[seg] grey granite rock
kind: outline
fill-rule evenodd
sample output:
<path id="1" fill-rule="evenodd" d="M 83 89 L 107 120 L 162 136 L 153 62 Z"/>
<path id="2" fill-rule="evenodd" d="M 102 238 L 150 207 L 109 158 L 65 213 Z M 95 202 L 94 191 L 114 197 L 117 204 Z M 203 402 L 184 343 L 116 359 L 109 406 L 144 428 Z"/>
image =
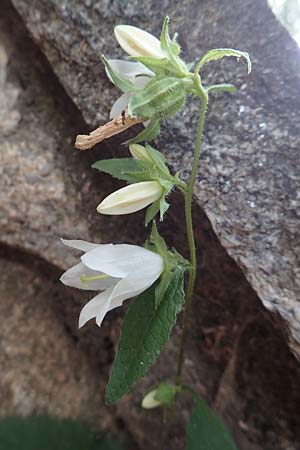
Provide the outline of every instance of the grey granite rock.
<path id="1" fill-rule="evenodd" d="M 232 81 L 240 88 L 237 96 L 219 95 L 211 100 L 195 197 L 206 213 L 223 246 L 239 265 L 266 308 L 277 313 L 286 321 L 290 334 L 290 344 L 296 354 L 300 356 L 299 255 L 299 174 L 297 163 L 299 158 L 300 52 L 296 44 L 275 18 L 264 0 L 226 0 L 221 4 L 216 0 L 200 3 L 195 0 L 186 0 L 177 4 L 168 0 L 140 2 L 106 1 L 34 0 L 29 9 L 26 0 L 12 0 L 35 39 L 43 50 L 63 85 L 82 113 L 87 124 L 91 126 L 107 119 L 112 99 L 118 95 L 106 79 L 98 56 L 103 53 L 110 57 L 120 57 L 122 52 L 115 43 L 112 31 L 114 25 L 125 22 L 136 25 L 158 34 L 164 14 L 171 15 L 171 30 L 178 31 L 186 60 L 193 60 L 212 47 L 231 47 L 249 51 L 253 62 L 253 73 L 247 78 L 245 67 L 235 61 L 224 61 L 220 64 L 211 64 L 204 73 L 206 82 Z M 190 167 L 198 109 L 198 105 L 194 103 L 165 127 L 158 145 L 167 153 L 173 168 Z"/>
<path id="2" fill-rule="evenodd" d="M 1 60 L 1 92 L 7 100 L 2 103 L 5 117 L 17 117 L 16 121 L 10 119 L 0 133 L 1 163 L 1 225 L 0 248 L 4 268 L 1 277 L 4 315 L 12 312 L 1 336 L 4 342 L 1 369 L 0 392 L 5 392 L 19 383 L 29 398 L 22 396 L 14 406 L 7 397 L 0 412 L 4 416 L 9 406 L 13 412 L 41 411 L 45 403 L 45 396 L 49 395 L 48 413 L 63 413 L 63 406 L 59 398 L 61 390 L 70 388 L 66 395 L 79 395 L 74 412 L 81 417 L 109 427 L 131 433 L 141 449 L 158 448 L 161 419 L 159 411 L 141 414 L 140 402 L 145 390 L 161 379 L 173 377 L 180 327 L 180 320 L 167 347 L 146 378 L 113 409 L 105 409 L 98 401 L 97 380 L 102 397 L 126 307 L 111 312 L 99 330 L 92 322 L 78 332 L 77 323 L 80 308 L 87 299 L 85 294 L 60 286 L 57 280 L 61 271 L 76 260 L 58 242 L 58 237 L 78 237 L 100 242 L 143 242 L 147 230 L 143 230 L 143 212 L 125 217 L 102 217 L 95 212 L 95 207 L 102 198 L 117 187 L 118 183 L 90 169 L 90 163 L 102 157 L 124 154 L 124 149 L 115 145 L 120 138 L 101 145 L 95 150 L 81 154 L 72 148 L 72 142 L 77 132 L 86 132 L 86 127 L 76 109 L 53 74 L 50 66 L 26 35 L 17 13 L 10 8 L 8 0 L 2 0 L 0 23 L 0 40 L 6 54 Z M 194 214 L 200 276 L 197 285 L 185 360 L 185 377 L 223 417 L 233 433 L 241 450 L 298 450 L 300 439 L 300 422 L 297 414 L 300 397 L 299 383 L 300 369 L 287 347 L 281 321 L 265 309 L 238 267 L 220 244 L 203 212 L 195 202 Z M 155 31 L 159 31 L 161 19 L 152 3 L 115 2 L 81 3 L 48 2 L 38 1 L 21 11 L 23 20 L 39 14 L 39 19 L 32 30 L 54 27 L 51 37 L 47 40 L 48 33 L 37 39 L 45 51 L 69 94 L 75 100 L 74 88 L 77 82 L 77 101 L 88 125 L 105 119 L 112 94 L 118 95 L 104 79 L 98 61 L 99 43 L 94 65 L 84 70 L 78 58 L 78 66 L 72 63 L 68 50 L 75 33 L 87 32 L 97 40 L 107 32 L 105 23 L 124 20 L 124 10 L 137 25 L 141 19 L 148 28 L 146 16 L 150 17 Z M 219 214 L 226 194 L 226 178 L 214 186 L 210 177 L 221 172 L 223 161 L 217 158 L 224 145 L 229 146 L 223 157 L 229 163 L 237 153 L 237 142 L 246 139 L 241 132 L 247 124 L 239 124 L 241 134 L 229 124 L 225 126 L 220 117 L 238 118 L 237 101 L 241 101 L 241 115 L 245 110 L 246 93 L 243 88 L 239 97 L 223 97 L 212 103 L 207 128 L 202 164 L 206 164 L 206 177 L 199 180 L 204 186 L 197 201 L 211 214 Z M 195 131 L 190 122 L 190 115 L 183 115 L 184 127 L 177 121 L 164 130 L 164 147 L 173 166 L 190 163 L 190 153 L 182 154 L 180 146 L 191 145 Z M 173 206 L 161 228 L 168 242 L 186 255 L 182 200 L 175 195 L 172 199 Z M 184 400 L 178 409 L 178 419 L 171 436 L 170 450 L 184 448 L 183 425 L 187 419 L 190 409 Z M 227 8 L 216 13 L 215 2 L 200 6 L 212 24 L 214 15 L 217 24 L 221 22 Z M 81 383 L 73 380 L 77 364 L 82 364 L 82 377 L 91 376 L 92 384 L 80 395 Z M 61 382 L 55 391 L 42 366 L 50 367 L 54 378 L 63 372 L 68 374 L 69 383 Z M 26 353 L 26 358 L 13 358 L 9 346 L 15 349 L 24 336 L 30 336 L 30 345 L 21 345 L 20 352 Z M 76 13 L 91 11 L 94 33 Z M 21 322 L 28 308 L 32 308 L 40 300 L 29 326 Z M 34 354 L 37 343 L 42 354 L 44 341 L 54 348 L 39 359 Z M 180 3 L 177 10 L 188 13 L 191 4 Z M 95 81 L 90 100 L 85 100 L 93 83 L 86 82 L 88 76 Z M 22 376 L 30 358 L 33 362 L 30 374 Z M 217 129 L 223 134 L 218 142 L 216 137 L 212 148 L 213 133 Z M 21 330 L 14 340 L 9 334 L 11 327 Z M 185 20 L 183 16 L 176 21 L 184 34 Z M 95 100 L 101 94 L 107 105 L 96 105 Z M 242 66 L 237 82 L 244 83 L 245 74 Z M 237 65 L 228 61 L 226 65 L 233 74 Z M 229 37 L 224 41 L 215 41 L 214 45 L 229 45 Z M 112 57 L 117 49 L 112 46 L 106 50 Z M 51 321 L 55 323 L 52 336 L 48 336 Z M 5 307 L 6 293 L 9 287 L 9 306 Z M 256 118 L 253 124 L 253 142 L 256 137 Z M 60 359 L 61 349 L 57 342 L 62 342 L 64 360 Z M 212 201 L 216 201 L 215 211 L 208 208 Z M 64 409 L 64 415 L 72 414 L 69 406 Z M 207 165 L 210 159 L 219 163 L 214 166 Z M 95 396 L 95 405 L 90 403 L 90 396 Z M 229 174 L 231 178 L 235 175 L 235 166 Z M 78 29 L 71 25 L 80 20 Z M 20 282 L 12 283 L 14 274 Z M 177 144 L 173 147 L 172 140 L 175 135 Z M 192 115 L 197 113 L 197 108 L 193 106 Z M 73 84 L 75 72 L 79 79 Z M 64 43 L 66 52 L 59 51 Z M 10 362 L 4 365 L 7 354 Z M 130 442 L 130 450 L 137 448 Z M 246 153 L 248 163 L 250 147 Z M 99 419 L 97 405 L 102 414 Z M 69 27 L 67 36 L 65 22 Z"/>

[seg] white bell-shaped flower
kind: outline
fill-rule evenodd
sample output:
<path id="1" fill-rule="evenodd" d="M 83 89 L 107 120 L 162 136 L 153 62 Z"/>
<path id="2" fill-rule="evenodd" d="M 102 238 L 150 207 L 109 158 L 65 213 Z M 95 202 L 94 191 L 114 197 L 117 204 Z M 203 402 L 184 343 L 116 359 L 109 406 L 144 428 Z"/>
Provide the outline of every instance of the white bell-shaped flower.
<path id="1" fill-rule="evenodd" d="M 100 214 L 115 215 L 121 215 L 133 213 L 144 208 L 159 199 L 163 193 L 163 189 L 161 185 L 158 181 L 146 181 L 129 185 L 114 192 L 107 197 L 98 205 L 97 210 Z"/>
<path id="2" fill-rule="evenodd" d="M 62 239 L 63 244 L 73 248 L 84 252 L 79 263 L 68 270 L 61 276 L 60 281 L 66 285 L 80 289 L 89 290 L 102 291 L 86 304 L 81 311 L 79 319 L 79 328 L 81 327 L 91 319 L 96 318 L 96 323 L 100 326 L 107 312 L 122 305 L 125 300 L 134 297 L 138 295 L 150 287 L 160 276 L 164 268 L 163 258 L 159 255 L 142 247 L 126 244 L 122 244 L 116 245 L 112 244 L 100 245 L 91 243 L 80 240 L 66 240 Z"/>
<path id="3" fill-rule="evenodd" d="M 133 26 L 125 25 L 119 25 L 114 28 L 115 36 L 119 44 L 123 49 L 127 53 L 131 56 L 143 56 L 156 58 L 161 59 L 166 56 L 164 52 L 161 48 L 160 41 L 156 37 L 149 33 L 139 28 Z"/>
<path id="4" fill-rule="evenodd" d="M 112 69 L 121 77 L 133 83 L 133 85 L 139 88 L 144 88 L 145 86 L 151 79 L 155 74 L 139 62 L 135 62 L 119 60 L 115 59 L 116 60 L 110 60 L 108 61 Z M 132 94 L 130 91 L 121 95 L 116 101 L 113 105 L 110 112 L 110 118 L 113 119 L 121 115 L 122 111 L 126 110 L 127 107 Z M 107 69 L 106 70 L 106 74 L 112 83 L 113 81 Z"/>

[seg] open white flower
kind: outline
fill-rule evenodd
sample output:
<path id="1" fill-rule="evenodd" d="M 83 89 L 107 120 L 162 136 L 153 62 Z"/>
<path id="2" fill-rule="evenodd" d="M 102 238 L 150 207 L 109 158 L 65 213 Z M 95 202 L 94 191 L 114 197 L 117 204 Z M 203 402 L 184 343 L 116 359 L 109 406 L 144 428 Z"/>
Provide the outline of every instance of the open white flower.
<path id="1" fill-rule="evenodd" d="M 156 37 L 149 33 L 139 28 L 133 26 L 125 25 L 119 25 L 114 28 L 115 36 L 119 44 L 123 49 L 126 52 L 131 56 L 142 56 L 151 57 L 159 59 L 165 58 L 166 56 L 164 52 L 161 48 L 160 41 Z"/>
<path id="2" fill-rule="evenodd" d="M 115 215 L 120 215 L 129 214 L 140 210 L 144 208 L 159 199 L 163 193 L 163 189 L 161 185 L 158 181 L 146 181 L 129 185 L 114 192 L 108 196 L 98 205 L 97 210 L 100 214 Z"/>
<path id="3" fill-rule="evenodd" d="M 145 86 L 151 79 L 155 74 L 150 70 L 140 63 L 138 62 L 125 61 L 115 59 L 117 60 L 110 60 L 108 61 L 113 71 L 123 78 L 132 82 L 136 87 L 140 88 L 144 88 Z M 121 95 L 116 101 L 113 105 L 110 114 L 110 118 L 113 119 L 121 115 L 122 111 L 124 111 L 127 107 L 132 94 L 130 91 Z M 113 81 L 107 69 L 106 68 L 106 73 L 111 82 Z"/>
<path id="4" fill-rule="evenodd" d="M 79 319 L 79 328 L 81 327 L 91 319 L 96 318 L 96 323 L 100 326 L 107 312 L 122 305 L 125 300 L 138 295 L 150 287 L 160 276 L 163 271 L 164 266 L 163 259 L 160 255 L 135 245 L 123 244 L 116 245 L 112 244 L 95 244 L 80 240 L 66 240 L 62 239 L 63 244 L 73 248 L 85 252 L 81 257 L 81 262 L 68 270 L 61 276 L 60 280 L 66 285 L 80 289 L 89 290 L 102 291 L 86 304 L 81 311 Z"/>

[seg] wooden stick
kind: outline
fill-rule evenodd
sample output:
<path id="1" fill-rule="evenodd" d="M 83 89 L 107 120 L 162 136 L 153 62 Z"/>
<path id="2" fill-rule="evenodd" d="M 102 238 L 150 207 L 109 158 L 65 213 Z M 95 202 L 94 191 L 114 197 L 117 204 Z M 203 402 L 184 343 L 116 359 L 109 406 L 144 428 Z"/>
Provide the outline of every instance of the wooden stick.
<path id="1" fill-rule="evenodd" d="M 75 147 L 81 151 L 89 149 L 96 145 L 98 143 L 114 135 L 121 133 L 127 129 L 137 124 L 142 123 L 146 119 L 141 117 L 133 118 L 129 117 L 126 112 L 124 114 L 117 117 L 104 125 L 99 127 L 93 131 L 88 135 L 77 135 L 75 143 Z"/>

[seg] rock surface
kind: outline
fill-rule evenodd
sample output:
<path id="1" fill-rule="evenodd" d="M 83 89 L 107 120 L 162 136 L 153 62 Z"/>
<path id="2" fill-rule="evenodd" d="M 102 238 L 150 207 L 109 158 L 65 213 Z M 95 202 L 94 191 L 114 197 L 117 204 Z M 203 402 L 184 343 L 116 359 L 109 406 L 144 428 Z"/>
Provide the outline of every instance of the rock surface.
<path id="1" fill-rule="evenodd" d="M 299 123 L 300 51 L 296 44 L 275 18 L 264 0 L 227 0 L 220 9 L 218 0 L 200 3 L 193 0 L 187 0 L 176 6 L 168 0 L 140 2 L 72 1 L 34 1 L 29 10 L 25 0 L 12 0 L 39 45 L 43 49 L 63 85 L 82 113 L 88 126 L 107 119 L 112 97 L 118 95 L 106 79 L 99 60 L 101 52 L 113 58 L 123 55 L 114 40 L 112 29 L 115 24 L 125 22 L 145 28 L 159 35 L 163 15 L 171 15 L 171 29 L 178 31 L 186 60 L 194 60 L 209 48 L 226 46 L 249 51 L 253 61 L 253 73 L 247 78 L 245 68 L 234 61 L 225 61 L 221 64 L 211 64 L 205 72 L 207 81 L 233 81 L 240 89 L 237 96 L 222 95 L 212 100 L 208 118 L 199 176 L 196 191 L 196 199 L 206 212 L 222 244 L 238 264 L 266 307 L 280 314 L 286 322 L 291 335 L 290 344 L 296 354 L 300 355 L 299 256 L 299 181 L 297 166 L 299 147 Z M 195 132 L 198 104 L 191 104 L 181 116 L 164 128 L 159 145 L 168 155 L 174 169 L 185 167 L 189 170 Z"/>
<path id="2" fill-rule="evenodd" d="M 103 48 L 109 56 L 121 55 L 110 35 L 112 25 L 124 19 L 158 32 L 167 2 L 160 3 L 162 10 L 152 2 L 99 2 L 34 1 L 29 9 L 25 2 L 15 0 L 15 4 L 51 63 L 65 89 L 84 115 L 85 123 L 51 71 L 51 67 L 28 38 L 15 11 L 5 0 L 0 22 L 1 171 L 0 214 L 3 271 L 2 276 L 3 316 L 11 312 L 11 318 L 3 328 L 4 356 L 1 366 L 0 392 L 14 391 L 20 385 L 26 396 L 14 404 L 8 396 L 0 409 L 1 416 L 11 412 L 27 413 L 33 410 L 65 415 L 73 413 L 70 406 L 61 404 L 60 393 L 64 389 L 68 397 L 78 396 L 73 412 L 76 417 L 132 435 L 129 450 L 158 448 L 161 419 L 159 412 L 141 413 L 140 402 L 144 391 L 158 380 L 174 376 L 174 361 L 177 353 L 179 325 L 175 328 L 172 340 L 146 378 L 113 409 L 104 409 L 99 397 L 106 382 L 125 308 L 112 312 L 99 330 L 92 322 L 82 330 L 77 330 L 78 313 L 87 296 L 59 286 L 57 281 L 60 272 L 76 260 L 59 243 L 58 237 L 78 237 L 100 242 L 144 242 L 143 213 L 121 218 L 101 217 L 95 213 L 95 207 L 105 195 L 118 185 L 109 178 L 91 171 L 90 164 L 97 159 L 113 154 L 121 156 L 125 149 L 113 148 L 110 142 L 82 155 L 71 146 L 76 133 L 86 131 L 86 127 L 106 118 L 114 91 L 104 78 L 98 57 Z M 288 43 L 292 55 L 298 50 L 262 3 L 260 18 L 254 20 L 270 23 L 268 30 L 277 36 L 274 61 L 263 56 L 264 49 L 257 45 L 255 38 L 268 45 L 267 32 L 257 25 L 256 38 L 246 23 L 256 13 L 258 2 L 229 2 L 221 11 L 213 1 L 196 6 L 196 2 L 184 2 L 177 6 L 179 16 L 173 22 L 174 28 L 181 30 L 183 46 L 191 58 L 212 46 L 232 45 L 261 55 L 254 57 L 255 67 L 277 64 L 276 71 L 258 73 L 258 68 L 247 82 L 244 68 L 231 61 L 223 62 L 221 75 L 229 81 L 233 76 L 242 89 L 237 97 L 222 96 L 211 102 L 202 161 L 202 175 L 198 182 L 197 202 L 203 206 L 226 250 L 234 256 L 251 282 L 264 302 L 268 297 L 261 292 L 268 287 L 270 296 L 282 280 L 280 295 L 286 286 L 297 244 L 289 250 L 291 220 L 279 222 L 274 215 L 274 237 L 281 231 L 286 240 L 275 263 L 286 269 L 282 274 L 261 261 L 280 250 L 270 246 L 269 240 L 260 238 L 270 224 L 271 201 L 286 212 L 294 194 L 288 190 L 293 171 L 293 152 L 296 147 L 298 122 L 286 120 L 294 117 L 298 102 L 292 87 L 297 83 L 297 62 L 291 60 L 291 68 L 279 60 L 282 42 Z M 203 212 L 196 204 L 194 212 L 200 276 L 198 282 L 185 363 L 187 380 L 214 406 L 231 429 L 241 450 L 298 450 L 300 443 L 300 425 L 298 416 L 300 367 L 287 348 L 282 322 L 263 308 L 256 294 L 242 272 L 220 244 Z M 182 146 L 191 148 L 194 137 L 197 105 L 191 105 L 191 112 L 186 112 L 172 124 L 163 130 L 164 148 L 174 169 L 184 164 L 189 168 L 191 152 L 182 153 Z M 161 228 L 169 243 L 186 255 L 182 200 L 175 195 L 168 219 Z M 171 436 L 170 450 L 184 448 L 183 426 L 189 411 L 185 399 L 178 409 L 178 423 Z M 277 91 L 284 75 L 288 85 L 287 100 L 281 99 L 283 112 L 279 112 L 270 94 Z M 185 33 L 185 22 L 203 24 L 204 17 L 212 26 L 195 26 L 190 41 Z M 270 286 L 264 276 L 257 277 L 265 266 L 276 278 Z M 26 349 L 16 349 L 17 343 L 27 335 L 31 343 Z M 50 367 L 50 373 L 57 382 L 55 387 L 45 376 L 43 365 Z M 280 148 L 284 134 L 282 129 L 291 131 L 285 139 L 285 159 Z M 261 175 L 257 168 L 267 167 L 271 157 L 270 172 Z M 33 311 L 27 327 L 22 321 L 28 311 Z M 268 112 L 268 126 L 264 128 L 261 114 Z M 92 383 L 81 392 L 82 384 L 89 376 Z M 28 366 L 28 360 L 34 361 L 27 376 L 22 374 Z M 212 65 L 214 71 L 206 78 L 213 80 L 219 71 Z M 73 376 L 79 363 L 81 381 Z M 280 204 L 279 184 L 286 197 Z M 297 323 L 292 315 L 288 322 L 291 329 Z M 68 380 L 57 380 L 62 372 L 68 374 Z M 12 270 L 21 283 L 12 283 Z M 11 327 L 16 327 L 16 337 L 9 336 Z M 43 355 L 44 344 L 54 347 Z M 247 6 L 247 14 L 240 16 L 240 8 Z M 278 309 L 283 307 L 285 297 L 278 300 Z M 266 183 L 267 192 L 260 191 L 262 182 Z M 63 359 L 57 341 L 64 348 Z M 255 197 L 246 197 L 255 188 Z M 255 208 L 246 202 L 255 200 Z M 252 263 L 254 249 L 257 264 Z M 52 320 L 51 337 L 47 334 Z M 265 77 L 274 81 L 266 85 Z M 45 399 L 51 398 L 46 410 Z M 290 261 L 284 261 L 290 250 Z M 291 344 L 297 351 L 295 338 Z"/>

